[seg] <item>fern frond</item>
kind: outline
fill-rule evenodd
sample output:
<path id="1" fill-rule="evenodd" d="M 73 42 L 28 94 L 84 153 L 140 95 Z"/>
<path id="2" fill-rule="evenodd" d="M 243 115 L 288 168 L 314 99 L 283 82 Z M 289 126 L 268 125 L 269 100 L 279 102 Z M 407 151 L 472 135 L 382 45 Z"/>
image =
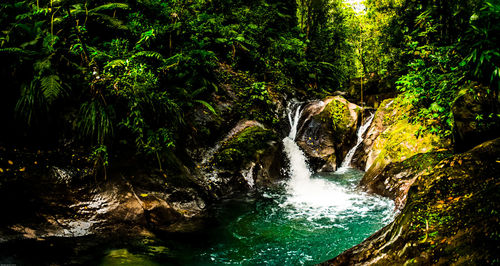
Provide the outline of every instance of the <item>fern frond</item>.
<path id="1" fill-rule="evenodd" d="M 142 51 L 133 55 L 132 58 L 143 57 L 149 58 L 153 58 L 158 60 L 160 61 L 164 61 L 164 60 L 163 56 L 159 53 L 154 51 Z"/>
<path id="2" fill-rule="evenodd" d="M 49 57 L 42 60 L 37 60 L 33 65 L 33 66 L 35 73 L 39 72 L 38 73 L 52 69 L 51 68 L 52 63 L 51 65 L 50 57 Z"/>
<path id="3" fill-rule="evenodd" d="M 125 10 L 129 10 L 130 8 L 128 4 L 122 3 L 108 3 L 110 4 L 105 4 L 97 7 L 90 10 L 89 13 L 95 12 L 99 12 L 109 10 L 121 9 Z"/>
<path id="4" fill-rule="evenodd" d="M 58 98 L 64 93 L 59 76 L 55 75 L 48 75 L 50 76 L 46 76 L 42 77 L 40 83 L 43 95 L 49 104 L 51 103 Z"/>
<path id="5" fill-rule="evenodd" d="M 120 20 L 116 18 L 104 14 L 98 13 L 95 13 L 90 15 L 94 15 L 92 16 L 97 17 L 99 21 L 105 25 L 105 26 L 110 27 L 116 30 L 123 30 L 125 31 L 129 29 L 128 27 L 124 25 L 124 23 Z"/>
<path id="6" fill-rule="evenodd" d="M 118 59 L 111 61 L 104 66 L 105 69 L 113 68 L 118 67 L 124 66 L 126 63 L 126 61 L 121 59 Z"/>

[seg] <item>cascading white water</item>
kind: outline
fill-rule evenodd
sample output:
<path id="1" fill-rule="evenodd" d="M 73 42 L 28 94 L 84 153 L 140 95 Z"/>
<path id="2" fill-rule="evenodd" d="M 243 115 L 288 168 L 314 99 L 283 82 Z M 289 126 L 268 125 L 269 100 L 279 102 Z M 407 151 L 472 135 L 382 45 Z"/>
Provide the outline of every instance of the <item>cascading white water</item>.
<path id="1" fill-rule="evenodd" d="M 301 103 L 296 103 L 292 102 L 288 107 L 288 115 L 289 123 L 291 128 L 289 133 L 288 138 L 295 140 L 297 132 L 299 120 L 300 120 L 301 112 Z M 296 107 L 295 111 L 291 112 L 295 106 Z M 293 117 L 292 118 L 292 113 L 294 113 Z"/>
<path id="2" fill-rule="evenodd" d="M 350 167 L 353 157 L 356 151 L 359 146 L 363 141 L 363 136 L 368 128 L 369 128 L 373 120 L 375 114 L 371 114 L 368 120 L 358 129 L 357 134 L 357 142 L 355 146 L 350 149 L 346 156 L 341 165 L 341 168 L 345 168 Z"/>
<path id="3" fill-rule="evenodd" d="M 301 115 L 301 104 L 292 103 L 288 105 L 287 111 L 291 129 L 289 135 L 283 139 L 284 151 L 289 161 L 289 172 L 290 178 L 287 184 L 287 191 L 289 195 L 281 207 L 292 206 L 289 215 L 293 217 L 300 217 L 312 220 L 325 218 L 334 219 L 346 211 L 356 209 L 356 212 L 365 212 L 362 202 L 366 202 L 366 196 L 360 193 L 354 193 L 347 188 L 336 183 L 322 178 L 312 178 L 312 173 L 307 163 L 307 159 L 302 151 L 295 141 L 298 126 Z"/>
<path id="4" fill-rule="evenodd" d="M 287 156 L 289 160 L 290 164 L 289 172 L 291 177 L 291 183 L 303 182 L 308 180 L 311 175 L 311 172 L 307 164 L 306 158 L 304 154 L 295 142 L 296 135 L 299 122 L 301 114 L 301 104 L 292 102 L 292 103 L 288 105 L 288 115 L 290 126 L 290 132 L 288 136 L 283 139 L 284 149 Z M 293 108 L 297 108 L 294 111 Z"/>

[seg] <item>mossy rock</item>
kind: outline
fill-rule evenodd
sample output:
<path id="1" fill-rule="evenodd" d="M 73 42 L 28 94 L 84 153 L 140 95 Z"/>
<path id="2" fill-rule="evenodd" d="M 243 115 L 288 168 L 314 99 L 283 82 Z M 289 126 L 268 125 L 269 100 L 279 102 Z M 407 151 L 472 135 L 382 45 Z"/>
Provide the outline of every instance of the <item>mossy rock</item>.
<path id="1" fill-rule="evenodd" d="M 259 155 L 264 153 L 266 149 L 270 147 L 269 143 L 278 140 L 277 135 L 272 130 L 266 129 L 260 126 L 252 126 L 243 130 L 222 144 L 220 151 L 215 154 L 214 159 L 217 167 L 228 170 L 236 170 L 240 169 L 251 161 L 257 159 Z"/>
<path id="2" fill-rule="evenodd" d="M 427 173 L 418 177 L 408 192 L 408 201 L 401 213 L 393 222 L 357 246 L 350 249 L 327 263 L 329 265 L 351 265 L 355 264 L 380 265 L 492 265 L 500 263 L 500 183 L 497 179 L 500 175 L 500 138 L 484 143 L 465 153 L 450 157 L 441 161 Z"/>
<path id="3" fill-rule="evenodd" d="M 384 107 L 384 120 L 383 122 L 385 130 L 377 137 L 373 144 L 371 151 L 368 156 L 366 164 L 370 166 L 366 174 L 374 176 L 378 174 L 383 170 L 385 166 L 392 162 L 401 162 L 417 154 L 445 148 L 448 146 L 448 142 L 436 135 L 428 132 L 422 132 L 418 135 L 420 125 L 409 122 L 405 114 L 409 107 L 401 105 L 399 99 L 395 99 L 393 104 L 388 107 Z"/>
<path id="4" fill-rule="evenodd" d="M 361 108 L 339 96 L 329 97 L 322 101 L 325 105 L 319 109 L 317 102 L 313 108 L 305 107 L 302 117 L 311 117 L 301 126 L 297 136 L 297 143 L 309 158 L 310 166 L 316 171 L 334 171 L 339 158 L 344 158 L 348 151 L 354 144 L 355 138 L 355 134 L 359 120 Z"/>
<path id="5" fill-rule="evenodd" d="M 350 112 L 348 106 L 348 104 L 337 99 L 332 99 L 327 105 L 324 109 L 318 116 L 317 118 L 323 122 L 327 123 L 331 127 L 332 131 L 338 134 L 344 134 L 348 131 L 350 126 L 352 126 L 352 120 Z"/>

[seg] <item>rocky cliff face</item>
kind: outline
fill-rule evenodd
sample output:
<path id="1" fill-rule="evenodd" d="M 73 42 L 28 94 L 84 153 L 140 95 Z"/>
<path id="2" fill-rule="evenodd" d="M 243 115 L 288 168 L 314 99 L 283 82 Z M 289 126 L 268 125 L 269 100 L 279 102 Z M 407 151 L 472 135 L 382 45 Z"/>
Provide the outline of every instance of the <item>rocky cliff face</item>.
<path id="1" fill-rule="evenodd" d="M 348 250 L 323 265 L 401 265 L 405 264 L 424 265 L 436 264 L 455 265 L 467 264 L 472 265 L 497 264 L 500 260 L 500 184 L 497 177 L 500 176 L 500 138 L 482 144 L 467 152 L 444 159 L 426 173 L 422 174 L 408 174 L 407 178 L 416 178 L 415 183 L 409 188 L 407 203 L 396 220 L 360 244 Z M 427 160 L 424 158 L 415 158 L 416 162 Z"/>

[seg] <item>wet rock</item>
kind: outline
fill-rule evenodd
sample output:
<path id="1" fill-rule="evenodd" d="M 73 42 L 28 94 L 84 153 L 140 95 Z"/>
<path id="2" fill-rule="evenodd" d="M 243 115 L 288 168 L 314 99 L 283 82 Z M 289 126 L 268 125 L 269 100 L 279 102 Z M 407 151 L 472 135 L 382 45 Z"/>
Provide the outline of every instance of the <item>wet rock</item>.
<path id="1" fill-rule="evenodd" d="M 401 162 L 397 162 L 391 163 L 384 168 L 380 174 L 373 176 L 373 172 L 365 174 L 360 183 L 360 187 L 364 190 L 370 193 L 374 193 L 391 199 L 395 201 L 396 209 L 400 210 L 405 206 L 407 194 L 410 187 L 416 179 L 443 159 L 451 155 L 450 151 L 442 151 L 438 152 L 433 152 L 417 154 L 408 159 Z"/>
<path id="2" fill-rule="evenodd" d="M 423 265 L 460 265 L 464 264 L 477 265 L 485 265 L 494 264 L 500 260 L 499 231 L 500 233 L 500 184 L 497 177 L 500 176 L 500 138 L 482 144 L 467 152 L 450 157 L 441 161 L 425 174 L 419 176 L 409 190 L 407 202 L 401 213 L 393 222 L 358 245 L 322 265 L 404 265 L 408 264 Z"/>
<path id="3" fill-rule="evenodd" d="M 204 211 L 206 202 L 194 188 L 166 185 L 166 176 L 154 174 L 154 171 L 148 172 L 126 169 L 111 169 L 108 174 L 108 179 L 99 181 L 92 175 L 91 169 L 80 164 L 71 163 L 78 161 L 75 155 L 60 154 L 58 159 L 54 158 L 48 159 L 28 154 L 2 154 L 0 156 L 11 158 L 12 165 L 23 171 L 11 171 L 2 177 L 0 184 L 0 210 L 5 218 L 0 221 L 0 242 L 8 242 L 27 239 L 40 240 L 51 238 L 71 238 L 91 236 L 100 236 L 105 237 L 119 232 L 124 235 L 130 235 L 149 230 L 160 230 L 159 227 L 186 222 Z M 14 164 L 18 163 L 24 165 L 31 159 L 31 166 L 19 167 Z"/>
<path id="4" fill-rule="evenodd" d="M 491 95 L 486 90 L 486 88 L 476 85 L 472 85 L 468 88 L 465 88 L 461 90 L 452 107 L 454 122 L 454 141 L 456 151 L 461 152 L 471 148 L 480 143 L 500 136 L 500 119 L 497 115 L 500 113 L 499 102 Z"/>
<path id="5" fill-rule="evenodd" d="M 328 98 L 323 101 L 313 102 L 305 106 L 303 111 L 296 141 L 308 157 L 310 161 L 310 166 L 316 171 L 332 171 L 336 170 L 338 164 L 345 156 L 355 141 L 355 134 L 359 121 L 360 107 L 338 96 Z"/>

